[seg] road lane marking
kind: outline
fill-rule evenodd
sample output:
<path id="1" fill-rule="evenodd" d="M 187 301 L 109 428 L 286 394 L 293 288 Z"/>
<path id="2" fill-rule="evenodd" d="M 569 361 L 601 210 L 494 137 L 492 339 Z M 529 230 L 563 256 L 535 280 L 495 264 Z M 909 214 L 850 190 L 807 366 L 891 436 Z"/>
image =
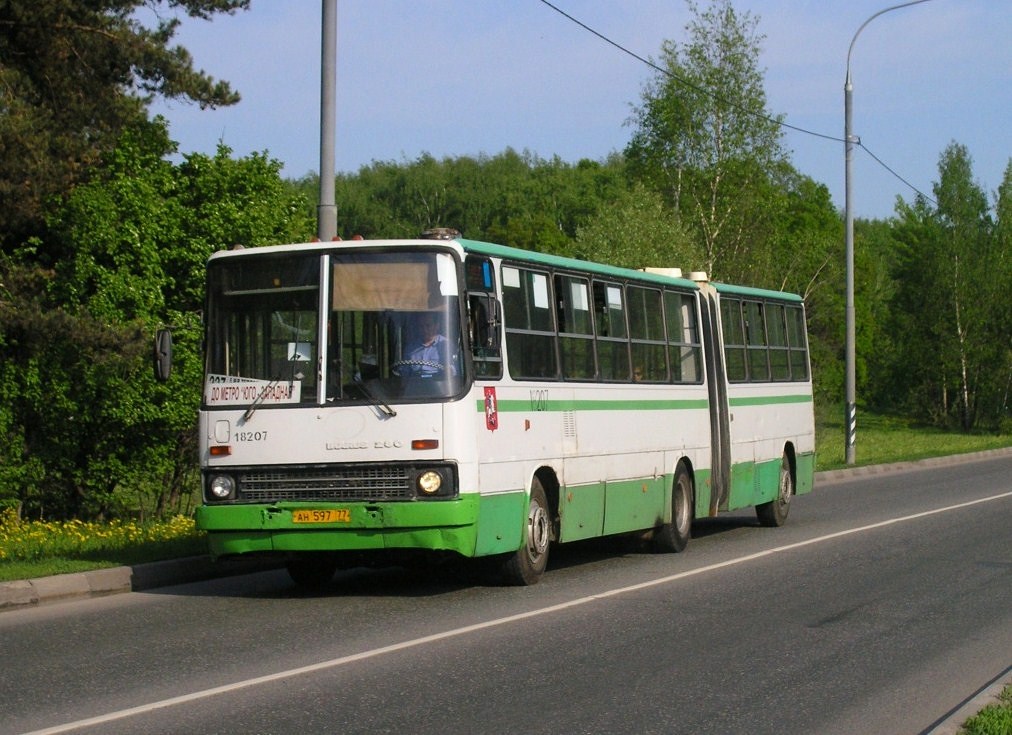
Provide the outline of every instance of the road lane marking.
<path id="1" fill-rule="evenodd" d="M 641 590 L 662 585 L 770 556 L 837 539 L 931 516 L 1012 497 L 1012 491 L 878 522 L 780 546 L 655 579 L 602 592 L 550 606 L 474 624 L 312 664 L 161 700 L 88 718 L 29 732 L 23 735 L 55 735 L 111 722 L 236 691 L 312 673 L 336 668 L 364 660 L 542 616 Z"/>

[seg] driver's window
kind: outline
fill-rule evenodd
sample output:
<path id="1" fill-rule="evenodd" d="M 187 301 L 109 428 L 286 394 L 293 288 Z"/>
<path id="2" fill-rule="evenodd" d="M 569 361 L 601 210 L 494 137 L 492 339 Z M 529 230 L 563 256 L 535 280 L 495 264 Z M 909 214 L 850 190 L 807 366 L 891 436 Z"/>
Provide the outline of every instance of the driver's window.
<path id="1" fill-rule="evenodd" d="M 497 316 L 497 303 L 490 294 L 472 294 L 468 301 L 468 321 L 472 354 L 476 376 L 483 378 L 500 378 L 502 374 L 502 360 L 499 333 L 499 320 Z"/>

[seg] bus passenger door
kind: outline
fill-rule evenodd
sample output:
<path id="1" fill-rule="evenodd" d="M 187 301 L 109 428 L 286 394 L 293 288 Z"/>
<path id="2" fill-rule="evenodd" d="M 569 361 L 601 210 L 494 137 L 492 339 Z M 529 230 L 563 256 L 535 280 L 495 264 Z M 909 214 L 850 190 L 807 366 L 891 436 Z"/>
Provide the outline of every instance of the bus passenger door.
<path id="1" fill-rule="evenodd" d="M 702 324 L 710 416 L 711 473 L 710 516 L 716 516 L 719 510 L 728 508 L 731 451 L 730 446 L 730 423 L 722 336 L 719 321 L 719 305 L 716 292 L 704 286 L 700 292 L 700 312 Z"/>

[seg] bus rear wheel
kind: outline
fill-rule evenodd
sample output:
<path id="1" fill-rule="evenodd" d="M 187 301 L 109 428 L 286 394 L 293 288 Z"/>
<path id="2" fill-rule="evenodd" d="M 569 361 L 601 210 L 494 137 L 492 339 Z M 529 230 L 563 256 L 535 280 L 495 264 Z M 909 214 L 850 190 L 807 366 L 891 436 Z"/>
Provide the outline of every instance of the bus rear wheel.
<path id="1" fill-rule="evenodd" d="M 693 516 L 693 484 L 690 476 L 683 463 L 679 463 L 676 469 L 675 478 L 672 490 L 671 522 L 664 524 L 655 530 L 652 542 L 654 550 L 663 553 L 682 552 L 686 547 L 691 535 L 691 527 Z"/>
<path id="2" fill-rule="evenodd" d="M 521 586 L 536 584 L 546 570 L 552 531 L 551 510 L 544 490 L 539 479 L 535 478 L 532 484 L 521 547 L 502 562 L 501 569 L 503 581 L 507 584 Z"/>
<path id="3" fill-rule="evenodd" d="M 756 513 L 761 525 L 768 527 L 780 527 L 786 522 L 790 508 L 791 499 L 794 494 L 794 479 L 791 469 L 790 461 L 786 452 L 782 457 L 779 479 L 777 497 L 773 500 L 756 506 Z"/>

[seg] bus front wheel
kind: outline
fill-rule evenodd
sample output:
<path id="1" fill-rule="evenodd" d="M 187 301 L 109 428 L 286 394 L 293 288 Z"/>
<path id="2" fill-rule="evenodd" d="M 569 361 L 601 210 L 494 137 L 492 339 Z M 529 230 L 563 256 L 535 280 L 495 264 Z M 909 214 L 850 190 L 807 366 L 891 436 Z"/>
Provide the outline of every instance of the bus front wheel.
<path id="1" fill-rule="evenodd" d="M 756 506 L 756 513 L 761 525 L 768 527 L 779 527 L 785 523 L 789 513 L 791 500 L 794 493 L 794 480 L 789 459 L 786 452 L 782 457 L 779 479 L 777 497 L 773 500 Z"/>
<path id="2" fill-rule="evenodd" d="M 544 490 L 539 479 L 535 478 L 531 489 L 521 547 L 503 561 L 501 568 L 503 580 L 508 584 L 521 586 L 536 584 L 546 569 L 552 532 L 551 510 Z"/>

